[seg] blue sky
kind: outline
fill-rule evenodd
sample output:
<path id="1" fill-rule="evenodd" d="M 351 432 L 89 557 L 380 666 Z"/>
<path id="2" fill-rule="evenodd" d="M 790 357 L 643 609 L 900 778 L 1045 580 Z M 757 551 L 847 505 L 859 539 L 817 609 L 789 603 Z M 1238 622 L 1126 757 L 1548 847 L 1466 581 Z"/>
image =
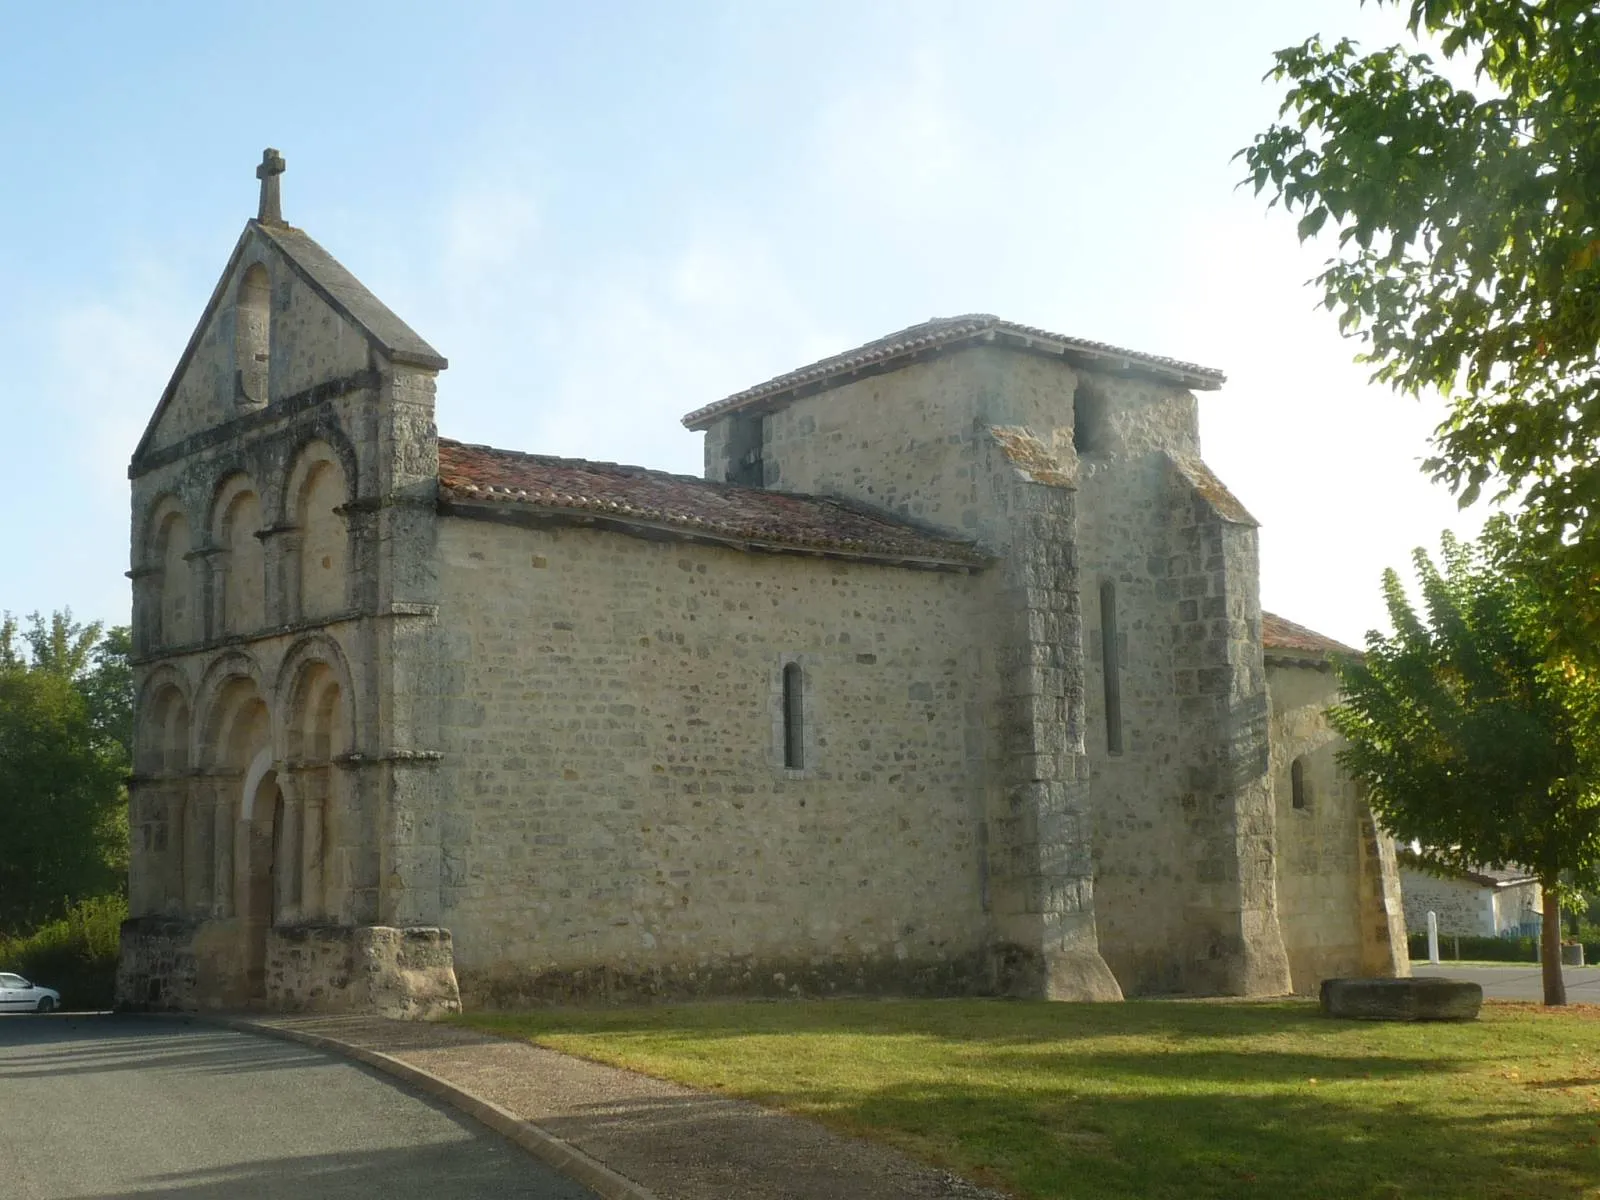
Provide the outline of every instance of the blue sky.
<path id="1" fill-rule="evenodd" d="M 753 3 L 593 4 L 6 5 L 0 66 L 0 352 L 9 369 L 0 404 L 11 451 L 0 536 L 0 608 L 20 612 L 70 605 L 83 618 L 128 619 L 126 461 L 257 197 L 253 168 L 267 144 L 285 153 L 284 216 L 316 238 L 452 361 L 437 397 L 440 432 L 463 440 L 699 472 L 699 439 L 677 424 L 682 413 L 782 371 L 931 316 L 976 311 L 1224 368 L 1230 384 L 1201 398 L 1205 457 L 1262 522 L 1263 605 L 1349 642 L 1383 619 L 1377 576 L 1446 528 L 1475 529 L 1416 468 L 1438 410 L 1372 387 L 1304 283 L 1327 250 L 1296 247 L 1291 222 L 1234 185 L 1242 170 L 1229 157 L 1272 119 L 1280 96 L 1262 77 L 1275 49 L 1316 33 L 1387 43 L 1404 35 L 1397 12 L 1347 0 L 1156 0 L 1135 6 L 1080 2 Z"/>

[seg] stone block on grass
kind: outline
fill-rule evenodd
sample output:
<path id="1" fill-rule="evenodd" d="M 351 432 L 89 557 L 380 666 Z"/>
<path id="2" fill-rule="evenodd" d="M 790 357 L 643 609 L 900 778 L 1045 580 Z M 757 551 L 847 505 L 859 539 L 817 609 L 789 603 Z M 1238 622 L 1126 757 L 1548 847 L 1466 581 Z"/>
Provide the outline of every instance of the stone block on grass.
<path id="1" fill-rule="evenodd" d="M 1324 1015 L 1351 1019 L 1403 1021 L 1469 1021 L 1477 1018 L 1483 1001 L 1482 986 L 1474 982 L 1431 977 L 1413 978 L 1348 978 L 1324 980 L 1321 985 L 1321 1007 Z"/>

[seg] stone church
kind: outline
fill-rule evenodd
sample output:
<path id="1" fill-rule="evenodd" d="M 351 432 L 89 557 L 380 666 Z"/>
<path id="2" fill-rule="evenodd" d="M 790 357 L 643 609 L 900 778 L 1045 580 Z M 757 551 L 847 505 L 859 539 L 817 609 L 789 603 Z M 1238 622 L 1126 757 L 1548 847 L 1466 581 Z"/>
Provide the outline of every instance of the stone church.
<path id="1" fill-rule="evenodd" d="M 704 406 L 683 419 L 704 437 L 704 478 L 490 448 L 439 437 L 434 398 L 446 360 L 310 237 L 281 218 L 279 154 L 265 154 L 258 217 L 248 221 L 132 459 L 131 547 L 138 696 L 130 894 L 118 991 L 125 1006 L 373 1010 L 401 1014 L 555 999 L 882 991 L 1094 999 L 1171 993 L 1257 995 L 1310 990 L 1327 974 L 1392 974 L 1407 969 L 1393 849 L 1337 766 L 1327 721 L 1338 644 L 1259 610 L 1257 524 L 1200 458 L 1195 393 L 1222 386 L 1218 371 L 979 315 L 931 320 Z"/>

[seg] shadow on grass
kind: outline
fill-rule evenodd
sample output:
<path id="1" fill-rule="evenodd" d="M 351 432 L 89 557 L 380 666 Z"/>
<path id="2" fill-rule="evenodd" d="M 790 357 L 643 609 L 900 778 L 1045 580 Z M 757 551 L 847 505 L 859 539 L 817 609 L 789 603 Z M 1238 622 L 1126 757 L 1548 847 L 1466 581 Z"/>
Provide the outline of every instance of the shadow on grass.
<path id="1" fill-rule="evenodd" d="M 1584 1197 L 1600 1174 L 1595 1115 L 1579 1113 L 1445 1115 L 1408 1100 L 1384 1101 L 1381 1090 L 1351 1099 L 1301 1092 L 1290 1095 L 1227 1095 L 1214 1092 L 1026 1097 L 1007 1090 L 896 1085 L 828 1110 L 829 1119 L 841 1127 L 882 1137 L 908 1151 L 1039 1197 L 1272 1197 L 1276 1200 L 1404 1196 L 1459 1200 L 1549 1200 Z"/>
<path id="2" fill-rule="evenodd" d="M 786 1089 L 785 1103 L 839 1132 L 872 1138 L 921 1160 L 1022 1196 L 1068 1200 L 1244 1198 L 1315 1200 L 1405 1197 L 1416 1200 L 1580 1200 L 1600 1175 L 1596 1119 L 1583 1113 L 1445 1116 L 1408 1100 L 1320 1095 L 1311 1090 L 1291 1095 L 1020 1093 L 1011 1088 L 921 1084 L 890 1085 L 846 1097 L 824 1090 Z M 689 1179 L 711 1159 L 735 1178 L 777 1177 L 799 1186 L 784 1195 L 851 1194 L 855 1174 L 858 1148 L 808 1124 L 777 1138 L 770 1115 L 752 1105 L 715 1094 L 611 1100 L 540 1124 L 579 1146 L 606 1149 L 608 1161 L 628 1170 L 631 1158 L 666 1178 Z"/>
<path id="3" fill-rule="evenodd" d="M 834 1002 L 823 1004 L 714 1004 L 652 1009 L 532 1012 L 485 1023 L 509 1033 L 596 1036 L 595 1049 L 663 1064 L 669 1076 L 677 1055 L 689 1078 L 724 1078 L 744 1095 L 901 1148 L 914 1156 L 1031 1197 L 1429 1197 L 1476 1200 L 1578 1200 L 1600 1179 L 1600 1096 L 1567 1098 L 1523 1085 L 1498 1071 L 1581 1035 L 1589 1055 L 1600 1055 L 1600 1045 L 1569 1023 L 1509 1017 L 1466 1025 L 1402 1026 L 1328 1020 L 1311 1003 L 1231 1004 L 1136 1002 L 1119 1005 L 1045 1005 L 957 1002 Z M 650 1101 L 647 1114 L 613 1106 L 573 1118 L 593 1128 L 646 1116 L 694 1142 L 701 1123 L 735 1120 L 720 1097 L 685 1097 L 681 1102 Z M 726 1046 L 725 1039 L 815 1035 L 762 1062 L 763 1049 Z M 1555 1087 L 1590 1088 L 1584 1061 Z"/>

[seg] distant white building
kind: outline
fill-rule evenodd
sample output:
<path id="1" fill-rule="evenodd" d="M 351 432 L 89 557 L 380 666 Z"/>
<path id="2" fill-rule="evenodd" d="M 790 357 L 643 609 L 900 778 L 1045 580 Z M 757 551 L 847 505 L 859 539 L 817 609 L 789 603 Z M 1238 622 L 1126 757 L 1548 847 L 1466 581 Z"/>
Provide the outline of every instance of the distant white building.
<path id="1" fill-rule="evenodd" d="M 1436 912 L 1440 934 L 1466 936 L 1532 936 L 1538 933 L 1542 917 L 1542 891 L 1536 878 L 1524 868 L 1489 869 L 1483 867 L 1448 873 L 1420 867 L 1415 859 L 1403 852 L 1400 857 L 1400 875 L 1407 932 L 1426 932 L 1428 911 Z"/>

